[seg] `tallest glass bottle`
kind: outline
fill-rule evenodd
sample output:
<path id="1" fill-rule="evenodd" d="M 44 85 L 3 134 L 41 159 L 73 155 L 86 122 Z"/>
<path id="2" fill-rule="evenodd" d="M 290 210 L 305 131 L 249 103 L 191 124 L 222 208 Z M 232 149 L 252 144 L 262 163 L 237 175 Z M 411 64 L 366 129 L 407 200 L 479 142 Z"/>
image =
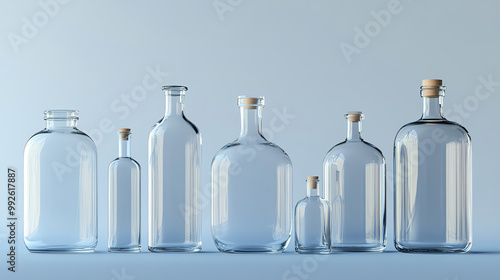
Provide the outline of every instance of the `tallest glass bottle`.
<path id="1" fill-rule="evenodd" d="M 149 173 L 149 250 L 155 252 L 195 252 L 201 250 L 201 207 L 199 198 L 201 153 L 201 136 L 196 126 L 185 117 L 183 111 L 183 100 L 188 87 L 182 86 L 163 86 L 166 96 L 166 110 L 165 115 L 153 128 L 149 136 L 148 158 Z"/>
<path id="2" fill-rule="evenodd" d="M 471 246 L 471 190 L 472 186 L 471 169 L 471 139 L 466 129 L 460 125 L 444 118 L 442 107 L 445 88 L 440 80 L 424 80 L 421 89 L 421 95 L 423 99 L 423 113 L 421 119 L 403 126 L 396 135 L 394 146 L 394 156 L 395 248 L 403 252 L 467 252 Z"/>

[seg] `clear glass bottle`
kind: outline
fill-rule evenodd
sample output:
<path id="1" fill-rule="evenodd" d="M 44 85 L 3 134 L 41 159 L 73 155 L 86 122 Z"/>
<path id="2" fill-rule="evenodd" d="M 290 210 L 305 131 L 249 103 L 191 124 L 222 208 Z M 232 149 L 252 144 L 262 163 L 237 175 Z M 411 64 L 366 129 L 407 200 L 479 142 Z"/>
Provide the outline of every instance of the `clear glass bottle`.
<path id="1" fill-rule="evenodd" d="M 471 138 L 466 129 L 457 123 L 447 120 L 443 115 L 443 98 L 446 87 L 442 85 L 442 80 L 424 80 L 420 91 L 423 98 L 423 113 L 421 119 L 403 126 L 396 135 L 394 146 L 394 182 L 395 246 L 397 250 L 404 252 L 467 252 L 472 245 L 471 230 L 472 207 L 471 196 L 472 189 Z"/>
<path id="2" fill-rule="evenodd" d="M 320 197 L 318 188 L 319 182 L 319 178 L 316 176 L 309 176 L 307 180 L 307 196 L 298 202 L 295 209 L 295 248 L 296 252 L 301 253 L 325 254 L 330 252 L 330 208 L 328 202 Z"/>
<path id="3" fill-rule="evenodd" d="M 242 252 L 282 252 L 286 247 L 290 239 L 292 227 L 292 165 L 289 157 L 281 148 L 265 139 L 261 132 L 262 122 L 262 108 L 264 104 L 264 98 L 249 98 L 241 96 L 237 98 L 241 117 L 241 130 L 240 135 L 235 141 L 224 146 L 215 156 L 212 162 L 212 233 L 216 246 L 220 251 L 233 253 Z"/>
<path id="4" fill-rule="evenodd" d="M 333 251 L 383 251 L 386 246 L 386 181 L 385 160 L 381 151 L 373 145 L 363 140 L 361 133 L 361 122 L 364 117 L 363 112 L 354 111 L 345 115 L 347 122 L 347 136 L 345 141 L 334 146 L 326 155 L 323 163 L 325 182 L 325 199 L 330 203 L 331 211 L 331 246 Z"/>
<path id="5" fill-rule="evenodd" d="M 166 110 L 165 115 L 152 129 L 149 135 L 148 155 L 149 179 L 149 250 L 153 252 L 196 252 L 201 250 L 201 207 L 200 192 L 201 136 L 197 127 L 185 117 L 183 111 L 185 93 L 188 87 L 182 86 L 163 86 L 166 96 Z"/>
<path id="6" fill-rule="evenodd" d="M 24 150 L 24 241 L 27 248 L 32 252 L 70 251 L 75 252 L 93 252 L 97 244 L 97 156 L 96 147 L 91 138 L 77 128 L 78 110 L 47 110 L 45 114 L 46 126 L 43 130 L 33 135 L 28 141 Z"/>
<path id="7" fill-rule="evenodd" d="M 140 232 L 140 226 L 141 222 L 140 215 L 141 202 L 140 189 L 141 172 L 139 163 L 132 158 L 130 154 L 130 143 L 131 133 L 129 128 L 121 128 L 118 133 L 119 135 L 119 156 L 110 163 L 108 173 L 109 173 L 108 182 L 108 251 L 113 252 L 140 252 L 141 248 L 140 241 L 141 237 Z"/>

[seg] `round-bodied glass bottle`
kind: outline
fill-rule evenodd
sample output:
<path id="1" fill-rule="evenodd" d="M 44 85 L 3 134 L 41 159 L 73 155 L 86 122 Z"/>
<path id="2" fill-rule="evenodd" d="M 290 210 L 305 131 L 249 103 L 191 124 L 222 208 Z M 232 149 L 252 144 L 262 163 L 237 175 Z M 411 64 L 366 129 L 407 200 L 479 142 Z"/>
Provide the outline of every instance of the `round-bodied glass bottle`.
<path id="1" fill-rule="evenodd" d="M 141 174 L 139 163 L 131 157 L 130 150 L 131 133 L 129 128 L 121 128 L 118 133 L 119 135 L 119 156 L 109 164 L 108 172 L 108 251 L 113 252 L 140 252 L 141 248 L 141 243 L 140 226 L 141 222 L 140 213 L 141 204 L 140 187 Z"/>
<path id="2" fill-rule="evenodd" d="M 281 148 L 265 139 L 262 133 L 262 108 L 264 104 L 264 98 L 248 98 L 243 96 L 238 98 L 241 118 L 241 129 L 239 137 L 233 142 L 226 145 L 216 154 L 212 162 L 212 233 L 216 246 L 220 251 L 233 253 L 244 252 L 265 252 L 269 253 L 282 252 L 286 247 L 290 239 L 292 227 L 292 164 L 289 157 Z"/>
<path id="3" fill-rule="evenodd" d="M 309 176 L 307 180 L 307 196 L 298 202 L 295 208 L 295 252 L 309 254 L 326 254 L 330 252 L 330 208 L 328 202 L 319 195 L 319 180 L 318 176 Z"/>
<path id="4" fill-rule="evenodd" d="M 47 110 L 45 114 L 46 126 L 43 130 L 33 135 L 28 141 L 24 150 L 24 241 L 27 248 L 32 252 L 93 252 L 97 244 L 97 156 L 96 147 L 91 138 L 77 128 L 78 110 Z"/>
<path id="5" fill-rule="evenodd" d="M 165 115 L 152 129 L 149 135 L 148 155 L 149 177 L 149 250 L 153 252 L 196 252 L 201 250 L 201 203 L 200 196 L 201 136 L 197 127 L 184 116 L 184 97 L 188 87 L 182 86 L 163 86 L 166 96 L 166 108 Z"/>
<path id="6" fill-rule="evenodd" d="M 331 243 L 332 251 L 383 251 L 386 246 L 386 199 L 385 190 L 386 186 L 385 169 L 385 159 L 381 151 L 373 145 L 363 140 L 361 122 L 364 116 L 360 111 L 346 113 L 347 125 L 347 136 L 345 141 L 334 146 L 326 155 L 323 163 L 325 182 L 325 198 L 331 205 Z"/>
<path id="7" fill-rule="evenodd" d="M 467 252 L 472 245 L 471 228 L 472 208 L 471 203 L 472 181 L 472 166 L 471 162 L 472 152 L 470 136 L 466 129 L 457 123 L 447 120 L 443 115 L 443 99 L 446 87 L 442 86 L 442 80 L 424 80 L 420 91 L 423 98 L 423 111 L 422 116 L 418 121 L 407 124 L 400 129 L 396 136 L 394 144 L 394 220 L 395 226 L 394 240 L 396 249 L 402 252 Z"/>

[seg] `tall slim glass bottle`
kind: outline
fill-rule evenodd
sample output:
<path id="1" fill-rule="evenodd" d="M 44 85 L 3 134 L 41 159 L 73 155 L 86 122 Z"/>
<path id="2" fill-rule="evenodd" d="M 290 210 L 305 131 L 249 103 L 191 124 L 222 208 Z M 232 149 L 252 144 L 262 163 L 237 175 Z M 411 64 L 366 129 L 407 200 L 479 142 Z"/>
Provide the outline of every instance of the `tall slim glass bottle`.
<path id="1" fill-rule="evenodd" d="M 113 252 L 138 252 L 141 250 L 140 239 L 140 223 L 141 225 L 140 212 L 141 205 L 140 200 L 140 164 L 132 158 L 130 154 L 130 143 L 131 133 L 129 128 L 121 128 L 118 133 L 119 135 L 119 156 L 109 164 L 108 193 L 108 251 Z"/>
<path id="2" fill-rule="evenodd" d="M 28 141 L 24 150 L 24 241 L 27 248 L 32 252 L 49 252 L 54 251 L 93 252 L 97 244 L 97 153 L 95 144 L 89 136 L 77 129 L 78 111 L 74 110 L 47 110 L 45 114 L 46 126 L 43 130 L 33 135 Z"/>
<path id="3" fill-rule="evenodd" d="M 471 231 L 471 219 L 472 215 L 471 196 L 472 189 L 471 138 L 466 129 L 457 123 L 447 120 L 443 115 L 443 97 L 446 89 L 441 80 L 424 80 L 420 91 L 423 98 L 423 113 L 421 119 L 403 126 L 396 135 L 394 146 L 394 192 L 395 246 L 397 250 L 404 252 L 465 252 L 469 250 L 472 244 Z"/>
<path id="4" fill-rule="evenodd" d="M 183 102 L 187 86 L 163 86 L 166 96 L 166 110 L 165 115 L 152 129 L 149 136 L 148 154 L 149 178 L 149 250 L 153 252 L 196 252 L 201 250 L 201 205 L 200 196 L 201 136 L 197 127 L 184 116 L 183 109 Z"/>
<path id="5" fill-rule="evenodd" d="M 347 122 L 347 136 L 345 141 L 334 146 L 327 154 L 324 159 L 325 197 L 329 202 L 332 210 L 331 219 L 331 246 L 333 251 L 383 251 L 386 246 L 386 213 L 385 190 L 386 186 L 385 171 L 385 159 L 381 151 L 373 145 L 363 140 L 361 136 L 361 122 L 364 116 L 361 112 L 354 111 L 345 115 Z"/>
<path id="6" fill-rule="evenodd" d="M 224 146 L 215 156 L 212 162 L 212 233 L 216 246 L 220 251 L 233 253 L 242 252 L 282 252 L 286 247 L 290 239 L 292 227 L 292 165 L 289 157 L 281 148 L 265 139 L 262 133 L 262 108 L 264 104 L 264 98 L 249 98 L 241 96 L 237 98 L 241 117 L 241 129 L 239 137 L 235 141 Z"/>

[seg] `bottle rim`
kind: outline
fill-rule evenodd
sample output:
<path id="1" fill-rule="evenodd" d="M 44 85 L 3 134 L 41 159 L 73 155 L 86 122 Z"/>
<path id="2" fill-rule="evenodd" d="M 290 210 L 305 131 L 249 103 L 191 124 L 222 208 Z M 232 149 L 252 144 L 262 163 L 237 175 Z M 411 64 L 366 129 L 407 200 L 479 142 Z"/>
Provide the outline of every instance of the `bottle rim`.
<path id="1" fill-rule="evenodd" d="M 243 107 L 245 109 L 252 109 L 261 108 L 263 107 L 265 103 L 265 99 L 263 96 L 259 97 L 252 97 L 242 96 L 238 96 L 237 100 L 237 104 L 239 107 Z"/>
<path id="2" fill-rule="evenodd" d="M 176 96 L 181 95 L 185 95 L 185 91 L 189 90 L 187 86 L 177 85 L 164 85 L 166 86 L 162 86 L 162 90 L 166 92 L 167 94 Z"/>
<path id="3" fill-rule="evenodd" d="M 54 109 L 52 110 L 46 110 L 44 111 L 45 117 L 44 115 L 44 120 L 54 120 L 61 119 L 59 120 L 69 119 L 79 120 L 78 114 L 79 112 L 80 111 L 76 110 Z"/>

